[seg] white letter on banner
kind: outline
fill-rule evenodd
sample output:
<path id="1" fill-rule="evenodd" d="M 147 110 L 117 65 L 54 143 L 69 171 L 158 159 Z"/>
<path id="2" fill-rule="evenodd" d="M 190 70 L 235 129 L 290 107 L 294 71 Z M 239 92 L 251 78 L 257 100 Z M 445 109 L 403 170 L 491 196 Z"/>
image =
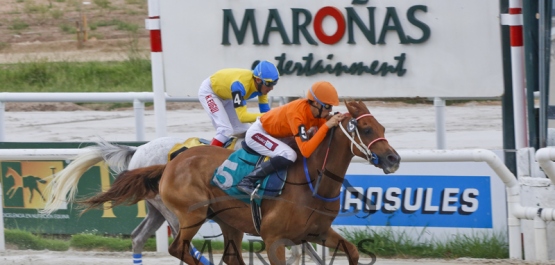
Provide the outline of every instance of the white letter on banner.
<path id="1" fill-rule="evenodd" d="M 425 201 L 424 212 L 427 213 L 437 212 L 439 208 L 440 207 L 431 205 L 431 203 L 433 195 L 433 188 L 427 188 L 425 194 Z"/>
<path id="2" fill-rule="evenodd" d="M 365 209 L 367 212 L 373 211 L 377 211 L 381 210 L 383 189 L 380 187 L 369 187 L 367 190 L 366 194 Z M 374 203 L 372 203 L 372 199 L 374 194 L 375 194 L 375 198 Z"/>
<path id="3" fill-rule="evenodd" d="M 384 209 L 388 211 L 395 211 L 400 208 L 401 203 L 401 199 L 397 196 L 401 194 L 401 189 L 397 187 L 391 187 L 386 190 L 385 197 Z"/>
<path id="4" fill-rule="evenodd" d="M 475 212 L 478 208 L 479 204 L 479 202 L 476 198 L 479 194 L 479 190 L 478 190 L 474 188 L 469 188 L 471 189 L 465 189 L 463 192 L 461 205 L 461 210 L 467 213 Z"/>
<path id="5" fill-rule="evenodd" d="M 345 194 L 344 205 L 343 209 L 348 210 L 353 204 L 355 208 L 353 212 L 357 212 L 361 210 L 362 210 L 362 205 L 363 191 L 362 187 L 349 187 L 345 190 Z M 357 195 L 354 199 L 352 196 L 353 193 Z"/>
<path id="6" fill-rule="evenodd" d="M 423 188 L 417 188 L 415 192 L 415 195 L 413 197 L 412 188 L 408 187 L 405 190 L 403 197 L 403 206 L 404 210 L 410 212 L 414 212 L 420 209 L 422 205 L 422 200 Z M 414 204 L 411 204 L 411 199 L 414 198 Z"/>
<path id="7" fill-rule="evenodd" d="M 457 188 L 445 188 L 444 192 L 443 190 L 443 195 L 441 199 L 441 212 L 444 213 L 453 213 L 457 211 L 457 206 L 454 206 L 450 204 L 455 203 L 457 202 L 457 197 L 450 197 L 453 195 L 457 195 L 461 189 Z"/>

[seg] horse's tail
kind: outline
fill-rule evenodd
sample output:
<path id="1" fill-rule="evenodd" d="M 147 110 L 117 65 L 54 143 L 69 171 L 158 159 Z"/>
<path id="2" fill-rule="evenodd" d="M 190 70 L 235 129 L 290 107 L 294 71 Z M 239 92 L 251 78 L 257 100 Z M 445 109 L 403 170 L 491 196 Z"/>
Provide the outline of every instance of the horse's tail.
<path id="1" fill-rule="evenodd" d="M 96 146 L 92 146 L 91 149 L 95 149 L 103 158 L 105 162 L 111 169 L 117 173 L 127 170 L 130 162 L 138 147 L 131 146 L 112 144 L 106 141 L 101 141 L 96 143 Z"/>
<path id="2" fill-rule="evenodd" d="M 156 165 L 152 166 L 140 168 L 129 171 L 124 171 L 120 173 L 112 185 L 109 190 L 98 194 L 90 198 L 78 202 L 86 207 L 85 211 L 95 208 L 100 208 L 105 202 L 112 202 L 112 204 L 107 207 L 111 208 L 121 204 L 132 205 L 148 197 L 154 197 L 158 192 L 159 181 L 162 175 L 166 165 Z"/>
<path id="3" fill-rule="evenodd" d="M 62 170 L 56 173 L 50 177 L 50 181 L 45 189 L 47 197 L 44 209 L 40 212 L 49 214 L 59 209 L 65 204 L 73 201 L 77 190 L 77 185 L 80 178 L 89 168 L 104 160 L 114 171 L 119 172 L 126 169 L 137 147 L 118 145 L 114 145 L 104 141 L 100 141 L 97 145 L 86 147 L 86 151 L 78 156 Z"/>

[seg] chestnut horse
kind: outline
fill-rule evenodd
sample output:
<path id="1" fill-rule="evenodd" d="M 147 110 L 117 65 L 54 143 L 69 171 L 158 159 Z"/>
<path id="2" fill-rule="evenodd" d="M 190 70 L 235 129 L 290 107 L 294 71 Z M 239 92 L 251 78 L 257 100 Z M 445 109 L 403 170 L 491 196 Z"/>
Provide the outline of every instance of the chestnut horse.
<path id="1" fill-rule="evenodd" d="M 40 213 L 51 214 L 65 204 L 73 201 L 78 182 L 85 172 L 98 163 L 102 161 L 118 174 L 122 171 L 167 163 L 169 153 L 176 144 L 185 143 L 185 139 L 173 137 L 160 137 L 138 147 L 110 143 L 105 141 L 99 141 L 95 145 L 84 148 L 85 152 L 77 156 L 62 170 L 54 175 L 46 189 L 49 196 L 44 208 Z M 133 261 L 142 263 L 142 252 L 145 244 L 149 237 L 167 220 L 174 238 L 177 234 L 179 223 L 176 216 L 164 206 L 160 196 L 146 199 L 147 214 L 143 221 L 131 232 Z M 301 257 L 301 248 L 291 247 L 291 262 L 299 265 Z M 312 245 L 306 244 L 304 246 L 307 253 L 313 261 L 321 263 Z M 239 147 L 244 136 L 235 135 L 238 139 L 235 149 Z M 192 252 L 200 258 L 204 259 L 196 249 L 192 246 Z M 209 264 L 208 260 L 202 260 L 202 264 Z M 61 195 L 70 193 L 67 197 Z"/>
<path id="2" fill-rule="evenodd" d="M 340 210 L 339 196 L 343 180 L 351 160 L 355 155 L 366 159 L 387 174 L 395 172 L 399 168 L 400 157 L 384 137 L 385 130 L 362 102 L 350 101 L 345 103 L 351 117 L 343 120 L 337 129 L 330 130 L 323 141 L 308 159 L 300 159 L 287 169 L 287 180 L 280 196 L 276 198 L 263 200 L 261 206 L 262 219 L 259 233 L 255 228 L 251 215 L 251 207 L 243 202 L 227 195 L 219 188 L 211 184 L 214 172 L 228 158 L 232 151 L 212 146 L 199 146 L 187 150 L 165 165 L 145 167 L 122 173 L 108 191 L 85 201 L 91 207 L 100 206 L 105 200 L 126 201 L 132 203 L 145 198 L 152 198 L 159 193 L 164 205 L 176 215 L 179 220 L 179 233 L 169 249 L 170 254 L 191 265 L 199 263 L 189 252 L 190 242 L 206 219 L 212 219 L 220 225 L 224 238 L 224 244 L 227 250 L 233 249 L 233 255 L 224 255 L 224 261 L 228 264 L 246 264 L 242 261 L 240 244 L 244 232 L 261 236 L 265 244 L 270 264 L 285 264 L 285 247 L 306 242 L 312 242 L 345 252 L 351 264 L 357 264 L 359 256 L 356 246 L 346 240 L 330 227 Z M 316 191 L 311 190 L 314 185 L 318 187 Z"/>

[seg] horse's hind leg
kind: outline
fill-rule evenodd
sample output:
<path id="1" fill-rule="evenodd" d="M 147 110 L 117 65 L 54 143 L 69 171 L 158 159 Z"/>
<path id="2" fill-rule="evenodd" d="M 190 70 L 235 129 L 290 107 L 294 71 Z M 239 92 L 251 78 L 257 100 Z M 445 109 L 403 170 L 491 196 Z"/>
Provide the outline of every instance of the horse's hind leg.
<path id="1" fill-rule="evenodd" d="M 174 241 L 169 248 L 169 253 L 173 256 L 181 260 L 190 265 L 197 265 L 201 262 L 192 257 L 190 253 L 191 243 L 192 238 L 194 237 L 206 219 L 206 215 L 208 207 L 206 206 L 202 206 L 190 212 L 188 211 L 189 205 L 182 205 L 181 209 L 185 209 L 184 211 L 180 210 L 174 211 L 178 217 L 180 226 L 178 233 Z"/>
<path id="2" fill-rule="evenodd" d="M 43 200 L 44 201 L 46 201 L 41 191 L 39 191 L 41 190 L 37 188 L 36 190 L 39 194 Z"/>
<path id="3" fill-rule="evenodd" d="M 142 252 L 144 248 L 144 245 L 148 239 L 163 223 L 165 219 L 162 215 L 150 202 L 146 201 L 148 212 L 146 216 L 140 224 L 135 228 L 131 234 L 132 240 L 132 247 L 133 257 L 134 261 L 140 261 L 142 258 Z"/>

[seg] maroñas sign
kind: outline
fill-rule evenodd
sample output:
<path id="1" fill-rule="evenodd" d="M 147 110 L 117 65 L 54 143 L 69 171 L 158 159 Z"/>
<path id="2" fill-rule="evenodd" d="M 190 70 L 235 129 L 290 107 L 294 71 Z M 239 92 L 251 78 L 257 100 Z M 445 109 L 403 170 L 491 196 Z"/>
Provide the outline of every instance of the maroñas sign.
<path id="1" fill-rule="evenodd" d="M 165 0 L 160 2 L 160 14 L 166 91 L 173 96 L 196 97 L 200 83 L 214 72 L 222 68 L 251 68 L 260 60 L 270 60 L 276 64 L 281 74 L 280 82 L 271 95 L 278 96 L 303 96 L 312 83 L 319 80 L 327 80 L 334 84 L 342 97 L 493 97 L 501 95 L 503 90 L 499 11 L 498 2 L 478 0 L 458 1 L 451 0 L 363 1 L 295 1 L 291 0 L 277 1 L 230 0 L 220 1 L 191 1 Z"/>

